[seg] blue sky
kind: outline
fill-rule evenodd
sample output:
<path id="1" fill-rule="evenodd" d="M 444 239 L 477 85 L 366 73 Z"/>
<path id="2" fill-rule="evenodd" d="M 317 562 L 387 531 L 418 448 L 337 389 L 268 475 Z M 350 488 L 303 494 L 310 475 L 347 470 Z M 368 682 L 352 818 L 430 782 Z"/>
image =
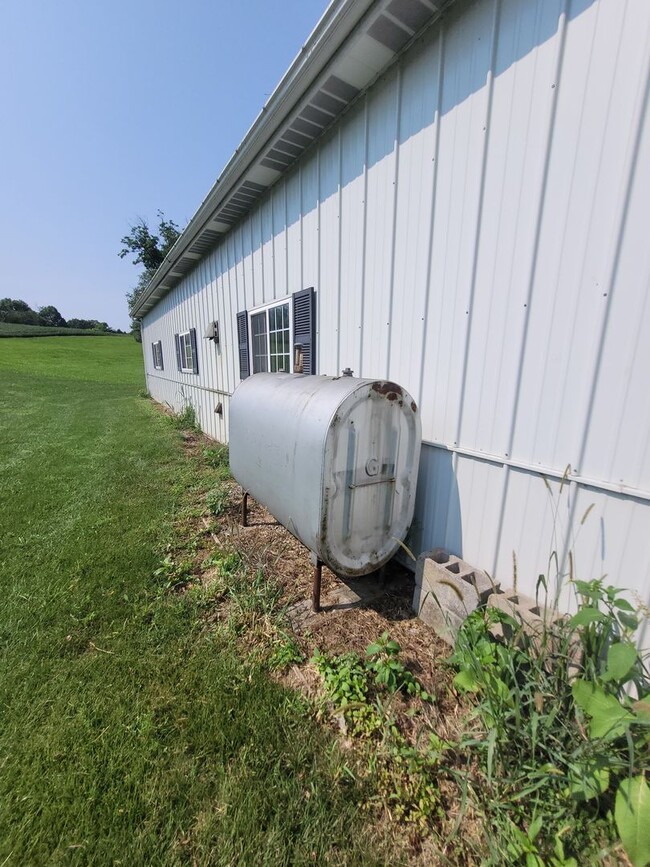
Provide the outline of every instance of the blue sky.
<path id="1" fill-rule="evenodd" d="M 189 220 L 327 6 L 326 0 L 235 0 L 184 0 L 1 0 L 0 5 L 0 105 L 2 113 L 0 140 L 0 297 L 22 298 L 34 308 L 53 303 L 65 317 L 95 318 L 126 330 L 129 322 L 124 295 L 135 283 L 139 272 L 129 259 L 119 260 L 120 239 L 140 216 L 155 226 L 158 208 L 182 226 Z"/>

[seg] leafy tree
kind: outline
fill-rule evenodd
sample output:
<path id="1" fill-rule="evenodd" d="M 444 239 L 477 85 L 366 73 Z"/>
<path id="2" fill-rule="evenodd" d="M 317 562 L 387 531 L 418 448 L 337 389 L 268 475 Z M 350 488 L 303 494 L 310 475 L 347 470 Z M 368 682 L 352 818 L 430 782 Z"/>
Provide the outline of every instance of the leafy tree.
<path id="1" fill-rule="evenodd" d="M 4 298 L 0 300 L 0 321 L 22 324 L 27 324 L 40 325 L 39 315 L 24 301 L 17 299 Z"/>
<path id="2" fill-rule="evenodd" d="M 57 309 L 57 308 L 51 305 L 47 305 L 39 308 L 38 313 L 39 318 L 44 326 L 60 327 L 66 327 L 66 321 Z"/>
<path id="3" fill-rule="evenodd" d="M 134 254 L 133 265 L 143 264 L 145 270 L 141 274 L 135 287 L 126 293 L 129 312 L 132 318 L 131 330 L 136 340 L 140 341 L 140 323 L 133 318 L 133 312 L 135 305 L 153 276 L 180 235 L 180 228 L 171 220 L 166 220 L 162 211 L 158 211 L 158 234 L 153 234 L 144 219 L 140 218 L 136 224 L 131 227 L 131 232 L 120 240 L 123 246 L 118 255 L 123 258 L 130 254 Z"/>
<path id="4" fill-rule="evenodd" d="M 150 230 L 146 221 L 140 217 L 138 222 L 131 227 L 131 232 L 120 240 L 123 246 L 118 255 L 123 258 L 131 253 L 136 254 L 132 264 L 142 264 L 147 271 L 154 272 L 162 263 L 165 257 L 176 241 L 180 234 L 179 228 L 173 221 L 165 219 L 163 212 L 158 211 L 158 235 L 153 234 Z"/>

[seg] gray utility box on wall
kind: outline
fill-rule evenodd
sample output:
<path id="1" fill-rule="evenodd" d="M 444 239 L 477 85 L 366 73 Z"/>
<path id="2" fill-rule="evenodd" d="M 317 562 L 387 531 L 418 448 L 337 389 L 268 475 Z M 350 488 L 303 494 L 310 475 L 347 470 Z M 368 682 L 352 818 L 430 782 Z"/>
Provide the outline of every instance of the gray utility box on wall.
<path id="1" fill-rule="evenodd" d="M 256 374 L 243 381 L 233 394 L 230 407 L 230 468 L 237 482 L 336 574 L 342 577 L 362 576 L 378 569 L 388 561 L 406 535 L 413 516 L 421 439 L 420 417 L 414 401 L 398 384 L 381 380 L 288 374 Z"/>

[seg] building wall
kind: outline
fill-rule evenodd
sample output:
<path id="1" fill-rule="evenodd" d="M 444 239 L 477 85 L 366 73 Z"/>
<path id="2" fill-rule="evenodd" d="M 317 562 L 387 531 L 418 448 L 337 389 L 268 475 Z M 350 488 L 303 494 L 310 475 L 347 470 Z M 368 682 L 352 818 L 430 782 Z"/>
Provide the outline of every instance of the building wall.
<path id="1" fill-rule="evenodd" d="M 650 126 L 648 115 L 650 4 L 645 0 L 482 0 L 460 3 L 403 56 L 194 271 L 144 319 L 143 340 L 150 393 L 177 409 L 191 400 L 207 433 L 227 440 L 229 395 L 239 382 L 235 314 L 309 286 L 316 287 L 318 372 L 332 375 L 349 365 L 358 376 L 391 378 L 406 387 L 421 407 L 424 442 L 416 519 L 411 541 L 417 550 L 442 544 L 505 581 L 512 580 L 514 555 L 520 589 L 532 590 L 555 550 L 563 571 L 572 549 L 580 577 L 608 576 L 650 600 L 650 404 L 647 381 L 650 368 L 650 243 Z M 176 373 L 173 334 L 192 325 L 200 334 L 212 318 L 220 322 L 222 346 L 199 340 L 200 376 Z M 166 370 L 152 371 L 150 343 L 162 338 Z M 213 412 L 218 399 L 225 405 L 223 420 Z"/>

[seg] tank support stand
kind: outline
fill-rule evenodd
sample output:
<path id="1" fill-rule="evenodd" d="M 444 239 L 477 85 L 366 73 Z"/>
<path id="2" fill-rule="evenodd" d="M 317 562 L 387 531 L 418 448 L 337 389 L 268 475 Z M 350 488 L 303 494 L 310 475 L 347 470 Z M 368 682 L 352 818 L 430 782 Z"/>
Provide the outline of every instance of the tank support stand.
<path id="1" fill-rule="evenodd" d="M 320 598 L 321 594 L 321 590 L 322 568 L 323 562 L 312 554 L 312 561 L 314 564 L 312 591 L 312 609 L 314 613 L 319 613 L 321 610 Z"/>
<path id="2" fill-rule="evenodd" d="M 248 527 L 248 496 L 249 496 L 247 491 L 243 491 L 243 495 L 241 509 L 241 523 L 243 527 Z"/>

